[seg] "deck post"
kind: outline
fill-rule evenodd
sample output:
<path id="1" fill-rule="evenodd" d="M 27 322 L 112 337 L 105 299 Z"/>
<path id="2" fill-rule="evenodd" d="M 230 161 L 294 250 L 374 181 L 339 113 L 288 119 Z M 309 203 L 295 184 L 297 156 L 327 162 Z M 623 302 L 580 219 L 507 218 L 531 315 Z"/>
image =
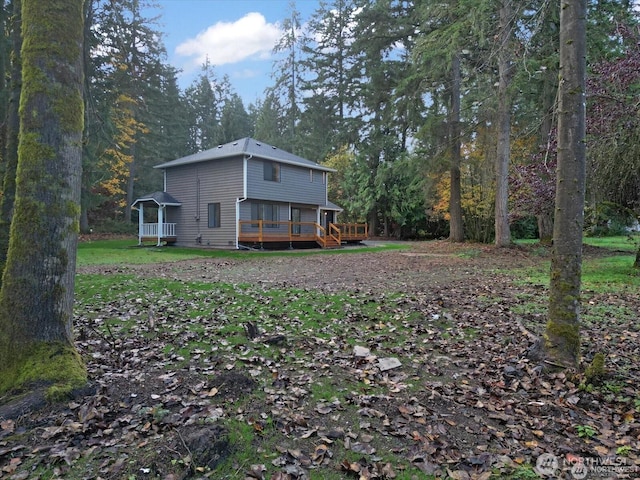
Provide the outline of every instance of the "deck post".
<path id="1" fill-rule="evenodd" d="M 139 237 L 139 241 L 138 246 L 142 245 L 142 241 L 144 230 L 144 214 L 143 203 L 140 203 L 138 209 L 139 213 L 138 217 L 139 231 L 138 235 Z"/>
<path id="2" fill-rule="evenodd" d="M 158 209 L 158 223 L 157 242 L 157 246 L 161 246 L 161 241 L 163 230 L 163 219 L 164 207 L 160 206 Z"/>

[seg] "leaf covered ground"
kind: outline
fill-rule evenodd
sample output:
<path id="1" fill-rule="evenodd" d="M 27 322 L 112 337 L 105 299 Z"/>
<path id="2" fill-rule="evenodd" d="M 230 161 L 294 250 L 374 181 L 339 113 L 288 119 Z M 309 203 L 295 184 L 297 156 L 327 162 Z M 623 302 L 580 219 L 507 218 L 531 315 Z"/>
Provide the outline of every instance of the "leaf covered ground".
<path id="1" fill-rule="evenodd" d="M 77 345 L 88 366 L 91 388 L 64 404 L 22 413 L 0 407 L 0 478 L 213 479 L 417 479 L 438 477 L 460 479 L 563 477 L 568 478 L 639 478 L 640 449 L 639 296 L 636 287 L 584 291 L 583 367 L 599 352 L 605 354 L 605 375 L 588 384 L 582 370 L 550 374 L 529 354 L 543 328 L 547 293 L 544 284 L 526 281 L 526 273 L 547 262 L 548 253 L 538 247 L 495 248 L 432 242 L 410 244 L 406 249 L 374 252 L 347 250 L 332 254 L 279 254 L 226 258 L 209 258 L 154 265 L 89 267 L 79 270 L 75 326 Z M 586 256 L 603 254 L 593 249 Z"/>

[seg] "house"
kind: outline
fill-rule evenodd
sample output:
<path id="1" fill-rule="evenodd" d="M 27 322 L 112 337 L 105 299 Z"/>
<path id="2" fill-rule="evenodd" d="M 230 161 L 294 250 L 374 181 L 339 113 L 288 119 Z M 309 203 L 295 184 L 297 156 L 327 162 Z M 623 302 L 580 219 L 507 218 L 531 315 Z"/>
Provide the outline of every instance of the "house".
<path id="1" fill-rule="evenodd" d="M 367 224 L 338 224 L 337 217 L 342 208 L 327 200 L 327 176 L 335 170 L 313 162 L 251 138 L 244 138 L 214 148 L 158 165 L 164 174 L 164 190 L 137 199 L 131 206 L 139 211 L 139 244 L 151 240 L 160 245 L 164 243 L 185 246 L 205 246 L 229 248 L 252 248 L 273 245 L 293 247 L 311 243 L 326 247 L 338 246 L 346 242 L 357 242 L 367 238 Z"/>

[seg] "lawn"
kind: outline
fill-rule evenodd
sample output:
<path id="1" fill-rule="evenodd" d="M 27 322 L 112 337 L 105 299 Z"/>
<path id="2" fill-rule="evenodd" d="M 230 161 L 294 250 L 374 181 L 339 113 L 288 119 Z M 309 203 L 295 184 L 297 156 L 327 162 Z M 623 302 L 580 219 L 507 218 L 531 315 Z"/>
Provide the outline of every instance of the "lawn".
<path id="1" fill-rule="evenodd" d="M 453 245 L 446 242 L 418 242 L 324 252 L 240 252 L 132 246 L 128 241 L 93 242 L 79 247 L 75 321 L 77 345 L 87 364 L 93 388 L 68 403 L 0 423 L 0 472 L 8 478 L 189 479 L 320 479 L 537 478 L 536 462 L 552 455 L 558 462 L 553 475 L 568 475 L 576 458 L 592 464 L 610 459 L 622 472 L 637 476 L 640 427 L 638 290 L 640 278 L 633 265 L 634 249 L 621 250 L 622 240 L 586 252 L 584 266 L 583 369 L 597 353 L 605 354 L 606 376 L 590 384 L 582 371 L 543 374 L 538 363 L 527 355 L 535 335 L 543 332 L 549 251 L 534 244 L 499 250 L 487 245 Z"/>
<path id="2" fill-rule="evenodd" d="M 136 238 L 126 239 L 86 241 L 80 243 L 78 247 L 77 262 L 80 267 L 90 265 L 122 265 L 151 264 L 182 261 L 203 258 L 225 258 L 244 259 L 264 256 L 285 254 L 297 256 L 308 255 L 329 254 L 336 253 L 331 250 L 322 251 L 317 249 L 280 252 L 274 251 L 253 251 L 225 250 L 168 246 L 159 247 L 147 244 L 139 246 Z M 375 251 L 405 248 L 401 245 L 390 243 L 383 246 L 368 246 L 351 247 L 347 250 L 341 251 L 341 254 L 357 251 Z"/>

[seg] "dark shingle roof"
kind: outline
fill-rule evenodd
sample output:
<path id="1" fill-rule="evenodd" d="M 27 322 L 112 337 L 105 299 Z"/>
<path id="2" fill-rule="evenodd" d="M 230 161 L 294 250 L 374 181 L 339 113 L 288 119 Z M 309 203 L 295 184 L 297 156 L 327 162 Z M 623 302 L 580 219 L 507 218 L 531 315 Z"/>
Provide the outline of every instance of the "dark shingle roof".
<path id="1" fill-rule="evenodd" d="M 139 198 L 134 202 L 132 206 L 134 206 L 139 203 L 151 202 L 155 202 L 159 206 L 165 205 L 174 206 L 181 206 L 181 203 L 172 196 L 165 192 L 157 191 Z"/>
<path id="2" fill-rule="evenodd" d="M 327 201 L 326 205 L 323 207 L 328 210 L 333 210 L 341 212 L 343 209 L 344 208 L 340 207 L 334 203 L 329 201 Z"/>
<path id="3" fill-rule="evenodd" d="M 155 166 L 154 168 L 164 169 L 212 160 L 246 156 L 253 157 L 306 167 L 329 172 L 335 172 L 335 170 L 316 163 L 252 138 L 247 137 L 187 156 Z"/>

